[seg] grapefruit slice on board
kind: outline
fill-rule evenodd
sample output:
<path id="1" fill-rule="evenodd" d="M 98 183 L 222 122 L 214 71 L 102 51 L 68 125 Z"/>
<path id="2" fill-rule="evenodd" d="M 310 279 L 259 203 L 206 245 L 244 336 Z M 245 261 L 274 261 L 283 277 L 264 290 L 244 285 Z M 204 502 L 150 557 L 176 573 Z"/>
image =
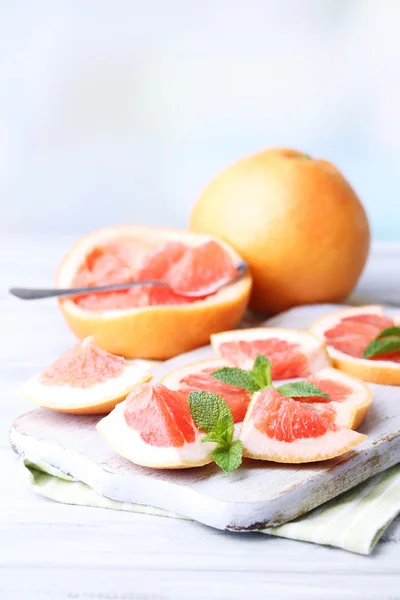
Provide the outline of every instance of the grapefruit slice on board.
<path id="1" fill-rule="evenodd" d="M 120 404 L 97 424 L 97 430 L 109 446 L 120 455 L 139 465 L 153 468 L 174 469 L 201 466 L 212 462 L 211 452 L 217 447 L 215 443 L 201 441 L 204 435 L 197 427 L 191 416 L 186 393 L 175 390 L 170 390 L 160 383 L 153 387 L 148 382 L 133 391 L 124 402 Z"/>
<path id="2" fill-rule="evenodd" d="M 150 380 L 151 376 L 142 372 L 136 365 L 130 364 L 124 358 L 107 353 L 99 348 L 92 337 L 88 337 L 60 357 L 50 366 L 41 373 L 28 380 L 18 391 L 21 395 L 41 406 L 62 412 L 81 414 L 101 414 L 109 412 L 120 402 L 138 385 Z"/>
<path id="3" fill-rule="evenodd" d="M 56 287 L 90 286 L 126 282 L 150 278 L 161 279 L 183 292 L 198 290 L 205 293 L 201 299 L 186 298 L 165 288 L 141 286 L 122 291 L 88 295 L 60 300 L 60 307 L 69 326 L 81 340 L 91 334 L 102 349 L 129 358 L 166 359 L 208 343 L 210 334 L 237 326 L 246 308 L 251 290 L 251 276 L 247 273 L 239 280 L 208 296 L 210 285 L 222 283 L 235 275 L 240 256 L 224 242 L 213 237 L 179 230 L 134 226 L 116 226 L 97 230 L 82 238 L 67 254 L 60 265 L 56 280 Z"/>
<path id="4" fill-rule="evenodd" d="M 307 405 L 282 395 L 275 388 L 269 388 L 254 394 L 240 432 L 239 438 L 243 445 L 243 455 L 252 458 L 284 463 L 297 463 L 314 462 L 333 458 L 345 453 L 364 440 L 366 436 L 351 430 L 341 428 L 328 418 L 314 409 L 312 405 Z"/>
<path id="5" fill-rule="evenodd" d="M 266 328 L 253 328 L 233 331 L 228 331 L 212 335 L 211 342 L 214 352 L 218 355 L 230 361 L 240 368 L 250 370 L 258 353 L 266 356 L 272 362 L 272 378 L 276 380 L 299 377 L 305 377 L 331 365 L 324 345 L 314 336 L 307 332 L 286 329 Z"/>
<path id="6" fill-rule="evenodd" d="M 242 388 L 224 383 L 212 377 L 211 373 L 223 367 L 234 365 L 224 359 L 213 359 L 202 361 L 184 366 L 166 375 L 161 379 L 161 383 L 170 389 L 184 391 L 188 396 L 190 392 L 204 390 L 219 395 L 229 405 L 235 423 L 243 422 L 252 394 Z"/>
<path id="7" fill-rule="evenodd" d="M 369 388 L 360 379 L 353 377 L 333 368 L 325 368 L 307 379 L 318 387 L 321 391 L 328 395 L 329 400 L 327 401 L 318 397 L 312 398 L 308 397 L 303 399 L 295 398 L 307 404 L 312 404 L 312 408 L 317 411 L 322 415 L 331 420 L 337 425 L 349 429 L 357 429 L 362 423 L 366 416 L 372 401 L 372 394 Z"/>
<path id="8" fill-rule="evenodd" d="M 363 352 L 370 342 L 375 339 L 382 330 L 396 324 L 400 324 L 398 319 L 394 319 L 385 315 L 383 307 L 374 305 L 344 309 L 326 316 L 320 319 L 312 325 L 311 332 L 326 343 L 329 354 L 333 361 L 335 367 L 345 372 L 358 377 L 366 381 L 379 384 L 400 385 L 400 352 L 384 356 L 376 356 L 372 358 L 363 358 Z"/>

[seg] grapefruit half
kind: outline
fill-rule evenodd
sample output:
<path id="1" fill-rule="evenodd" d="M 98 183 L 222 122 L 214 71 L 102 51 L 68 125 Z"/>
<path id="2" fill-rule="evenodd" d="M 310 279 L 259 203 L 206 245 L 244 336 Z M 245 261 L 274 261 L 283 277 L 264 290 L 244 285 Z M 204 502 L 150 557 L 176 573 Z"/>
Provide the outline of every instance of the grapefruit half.
<path id="1" fill-rule="evenodd" d="M 234 423 L 241 423 L 245 416 L 252 394 L 244 389 L 220 381 L 212 377 L 211 373 L 223 367 L 234 365 L 225 359 L 212 359 L 202 361 L 184 366 L 168 374 L 161 379 L 161 383 L 173 390 L 181 390 L 188 396 L 191 392 L 204 390 L 219 395 L 228 405 L 232 412 Z"/>
<path id="2" fill-rule="evenodd" d="M 100 349 L 92 337 L 88 337 L 60 357 L 50 366 L 41 373 L 28 380 L 19 390 L 20 394 L 40 406 L 52 409 L 60 412 L 82 414 L 103 414 L 109 412 L 121 401 L 138 385 L 150 380 L 151 376 L 142 372 L 137 366 L 128 363 L 124 358 L 113 355 Z"/>
<path id="3" fill-rule="evenodd" d="M 297 463 L 314 462 L 333 458 L 345 453 L 364 440 L 366 436 L 351 430 L 341 428 L 330 419 L 316 411 L 311 405 L 307 405 L 282 395 L 275 388 L 267 388 L 261 392 L 255 393 L 242 426 L 239 438 L 243 445 L 243 455 L 252 458 L 284 463 Z"/>
<path id="4" fill-rule="evenodd" d="M 372 305 L 345 309 L 326 316 L 317 321 L 311 328 L 311 332 L 325 342 L 330 356 L 338 369 L 372 383 L 395 385 L 400 385 L 400 352 L 381 357 L 363 358 L 363 352 L 370 342 L 375 339 L 382 330 L 395 324 L 399 320 L 386 316 L 382 306 Z"/>
<path id="5" fill-rule="evenodd" d="M 120 404 L 97 424 L 97 430 L 105 441 L 115 452 L 136 464 L 147 467 L 169 469 L 185 468 L 201 466 L 212 462 L 211 452 L 217 447 L 215 443 L 201 441 L 204 435 L 197 427 L 191 416 L 186 393 L 175 390 L 170 390 L 160 383 L 153 387 L 148 382 L 133 391 L 124 402 Z"/>
<path id="6" fill-rule="evenodd" d="M 69 252 L 60 265 L 56 279 L 56 287 L 91 286 L 152 278 L 161 279 L 183 291 L 204 290 L 204 298 L 189 299 L 160 287 L 137 287 L 127 290 L 60 300 L 60 307 L 69 326 L 80 340 L 92 334 L 100 348 L 127 358 L 166 359 L 207 343 L 211 334 L 234 327 L 238 324 L 247 306 L 251 289 L 250 273 L 212 295 L 207 295 L 210 285 L 226 281 L 234 275 L 241 257 L 225 243 L 209 235 L 202 235 L 179 230 L 133 226 L 116 226 L 97 230 L 81 239 Z"/>
<path id="7" fill-rule="evenodd" d="M 250 370 L 257 355 L 261 354 L 269 358 L 272 364 L 272 378 L 276 380 L 300 377 L 305 377 L 331 365 L 324 345 L 316 337 L 306 332 L 286 329 L 266 328 L 252 328 L 219 333 L 211 336 L 211 344 L 216 354 L 230 361 L 240 368 Z"/>

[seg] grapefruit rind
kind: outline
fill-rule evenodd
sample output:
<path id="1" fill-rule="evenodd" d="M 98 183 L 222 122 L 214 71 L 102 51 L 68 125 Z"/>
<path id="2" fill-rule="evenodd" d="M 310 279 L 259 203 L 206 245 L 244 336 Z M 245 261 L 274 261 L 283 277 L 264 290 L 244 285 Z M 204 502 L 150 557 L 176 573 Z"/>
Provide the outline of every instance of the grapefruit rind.
<path id="1" fill-rule="evenodd" d="M 372 393 L 370 389 L 361 379 L 348 375 L 337 369 L 331 368 L 326 368 L 315 374 L 322 379 L 328 379 L 342 383 L 346 386 L 352 389 L 352 392 L 346 400 L 338 402 L 334 401 L 330 401 L 328 405 L 335 409 L 336 415 L 334 423 L 340 427 L 348 429 L 356 429 L 363 423 L 372 402 Z M 326 404 L 320 404 L 322 412 Z M 318 404 L 313 404 L 313 408 L 317 410 Z"/>
<path id="2" fill-rule="evenodd" d="M 251 290 L 251 275 L 247 272 L 240 280 L 225 287 L 212 296 L 187 304 L 150 306 L 146 307 L 97 311 L 86 310 L 70 299 L 58 300 L 61 310 L 70 328 L 79 339 L 92 335 L 99 347 L 111 353 L 129 358 L 135 358 L 164 360 L 208 343 L 210 335 L 215 332 L 236 327 L 246 310 Z M 80 266 L 88 254 L 96 247 L 119 238 L 132 238 L 148 250 L 160 243 L 171 241 L 180 241 L 189 246 L 195 246 L 213 240 L 220 244 L 232 258 L 235 264 L 241 261 L 241 257 L 227 244 L 214 236 L 180 230 L 135 226 L 115 226 L 97 230 L 89 234 L 76 243 L 62 261 L 56 276 L 56 287 L 70 287 Z"/>
<path id="3" fill-rule="evenodd" d="M 348 374 L 359 378 L 365 381 L 378 384 L 395 385 L 400 385 L 400 364 L 385 360 L 373 360 L 353 357 L 335 348 L 328 344 L 325 338 L 324 333 L 338 324 L 345 317 L 367 314 L 375 314 L 380 316 L 384 316 L 384 306 L 372 305 L 370 306 L 357 307 L 345 309 L 323 317 L 315 322 L 310 329 L 311 333 L 326 343 L 328 352 L 333 362 L 334 367 Z M 400 321 L 399 317 L 395 317 L 393 321 L 399 325 Z"/>
<path id="4" fill-rule="evenodd" d="M 254 407 L 261 393 L 255 393 L 248 409 L 239 437 L 243 445 L 243 456 L 250 458 L 281 463 L 295 464 L 317 462 L 337 457 L 347 452 L 366 439 L 366 436 L 350 429 L 339 429 L 335 431 L 329 431 L 322 436 L 315 438 L 304 438 L 289 442 L 272 439 L 260 432 L 253 423 L 252 414 Z"/>
<path id="5" fill-rule="evenodd" d="M 307 358 L 309 363 L 310 373 L 315 373 L 322 369 L 330 366 L 331 362 L 324 344 L 317 337 L 306 331 L 266 327 L 260 328 L 241 329 L 230 331 L 226 331 L 211 335 L 211 344 L 214 351 L 218 356 L 220 354 L 219 349 L 221 345 L 226 342 L 263 340 L 265 339 L 274 338 L 293 343 L 298 344 L 301 350 Z M 249 359 L 240 367 L 247 370 L 251 370 L 255 359 Z"/>
<path id="6" fill-rule="evenodd" d="M 76 414 L 104 414 L 110 412 L 118 403 L 122 402 L 131 391 L 137 386 L 151 380 L 151 375 L 145 373 L 135 365 L 128 364 L 119 376 L 111 378 L 104 382 L 96 384 L 89 388 L 80 388 L 67 385 L 46 385 L 40 382 L 40 374 L 31 378 L 19 388 L 18 393 L 23 397 L 40 406 L 60 412 Z"/>
<path id="7" fill-rule="evenodd" d="M 113 411 L 99 422 L 96 427 L 103 440 L 119 455 L 140 466 L 161 469 L 179 469 L 203 466 L 213 461 L 211 454 L 216 447 L 215 443 L 209 442 L 201 443 L 204 434 L 199 433 L 195 442 L 178 447 L 163 447 L 153 446 L 144 442 L 139 431 L 135 430 L 128 426 L 124 417 L 125 401 L 115 407 Z"/>

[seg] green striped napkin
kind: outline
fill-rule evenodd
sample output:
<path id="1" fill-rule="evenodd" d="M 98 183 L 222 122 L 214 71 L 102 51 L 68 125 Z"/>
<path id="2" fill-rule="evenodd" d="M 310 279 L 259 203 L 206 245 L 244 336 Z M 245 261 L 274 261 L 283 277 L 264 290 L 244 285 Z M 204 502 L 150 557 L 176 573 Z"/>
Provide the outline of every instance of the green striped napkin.
<path id="1" fill-rule="evenodd" d="M 400 512 L 400 463 L 347 492 L 289 523 L 273 528 L 264 529 L 261 533 L 337 547 L 360 554 L 369 554 L 385 530 Z M 185 518 L 161 509 L 137 504 L 120 502 L 104 497 L 85 484 L 65 475 L 46 463 L 31 462 L 26 456 L 21 463 L 29 486 L 36 492 L 50 499 L 68 504 L 107 508 L 177 518 Z"/>

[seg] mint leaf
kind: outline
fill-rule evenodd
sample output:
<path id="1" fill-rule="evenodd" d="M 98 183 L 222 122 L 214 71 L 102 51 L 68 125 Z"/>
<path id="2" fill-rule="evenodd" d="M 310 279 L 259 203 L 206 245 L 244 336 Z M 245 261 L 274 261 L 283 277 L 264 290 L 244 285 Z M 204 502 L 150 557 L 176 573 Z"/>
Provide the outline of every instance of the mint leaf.
<path id="1" fill-rule="evenodd" d="M 225 415 L 218 421 L 214 429 L 212 430 L 203 437 L 202 442 L 215 442 L 219 444 L 228 445 L 232 442 L 234 431 L 234 426 L 232 421 L 229 415 Z"/>
<path id="2" fill-rule="evenodd" d="M 217 465 L 226 472 L 230 472 L 240 466 L 242 458 L 242 443 L 238 440 L 232 443 L 234 432 L 234 422 L 231 410 L 227 404 L 220 396 L 204 391 L 189 393 L 189 400 L 190 412 L 197 426 L 207 434 L 202 438 L 202 442 L 214 442 L 218 444 L 212 454 L 212 456 Z"/>
<path id="3" fill-rule="evenodd" d="M 400 327 L 394 326 L 387 328 L 380 332 L 379 334 L 376 338 L 376 340 L 379 340 L 386 337 L 393 336 L 400 337 Z"/>
<path id="4" fill-rule="evenodd" d="M 221 427 L 221 419 L 226 428 L 232 429 L 232 436 L 234 424 L 231 410 L 225 401 L 219 395 L 204 391 L 198 391 L 189 393 L 189 404 L 191 414 L 197 426 L 207 434 L 218 432 Z"/>
<path id="5" fill-rule="evenodd" d="M 230 473 L 241 465 L 242 459 L 242 442 L 239 440 L 237 440 L 229 446 L 222 446 L 218 447 L 213 451 L 212 456 L 216 464 L 225 472 Z"/>
<path id="6" fill-rule="evenodd" d="M 211 374 L 214 378 L 222 382 L 238 387 L 245 389 L 251 392 L 255 392 L 260 390 L 260 387 L 255 379 L 251 373 L 245 370 L 240 369 L 232 367 L 224 367 L 217 370 Z"/>
<path id="7" fill-rule="evenodd" d="M 316 396 L 329 400 L 329 396 L 325 393 L 324 393 L 316 386 L 310 382 L 304 381 L 299 382 L 295 382 L 284 384 L 276 389 L 281 393 L 281 394 L 289 398 L 303 397 L 307 397 Z"/>
<path id="8" fill-rule="evenodd" d="M 272 366 L 270 360 L 263 355 L 259 354 L 256 358 L 251 371 L 251 375 L 258 385 L 260 390 L 266 387 L 271 386 L 272 382 L 271 368 Z"/>
<path id="9" fill-rule="evenodd" d="M 389 354 L 400 350 L 400 336 L 398 337 L 392 336 L 394 337 L 388 337 L 381 339 L 378 338 L 372 341 L 365 349 L 363 354 L 364 358 L 369 358 L 383 354 Z"/>

